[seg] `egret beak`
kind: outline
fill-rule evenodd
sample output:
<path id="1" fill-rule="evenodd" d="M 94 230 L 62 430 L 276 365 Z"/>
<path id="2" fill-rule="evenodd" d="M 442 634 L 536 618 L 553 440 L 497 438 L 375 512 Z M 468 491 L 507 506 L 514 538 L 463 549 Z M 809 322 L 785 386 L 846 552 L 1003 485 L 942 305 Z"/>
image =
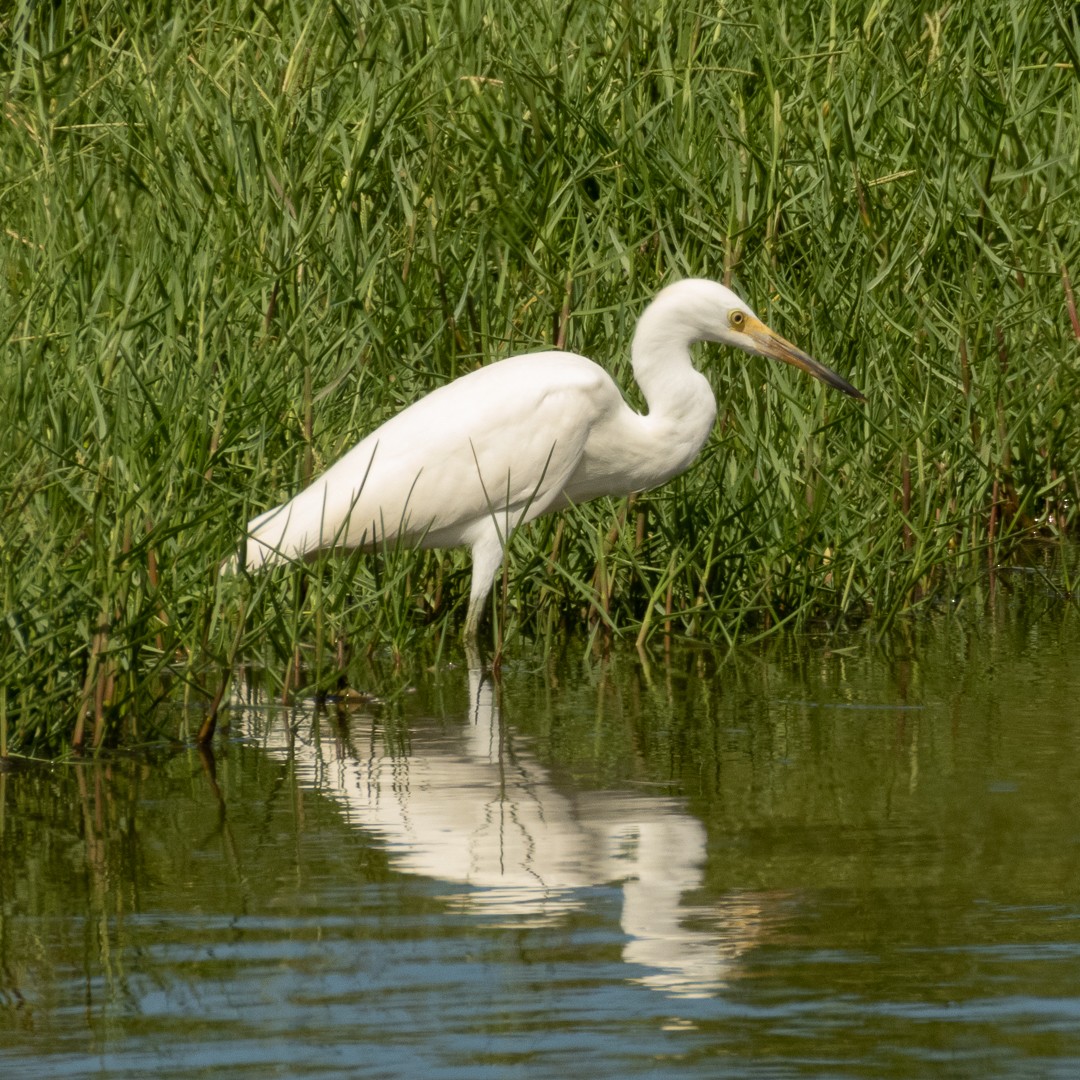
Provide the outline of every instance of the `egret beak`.
<path id="1" fill-rule="evenodd" d="M 778 334 L 754 317 L 747 317 L 742 329 L 752 343 L 754 351 L 762 355 L 788 363 L 806 372 L 817 379 L 859 401 L 866 401 L 864 395 L 849 383 L 830 369 L 817 361 Z"/>

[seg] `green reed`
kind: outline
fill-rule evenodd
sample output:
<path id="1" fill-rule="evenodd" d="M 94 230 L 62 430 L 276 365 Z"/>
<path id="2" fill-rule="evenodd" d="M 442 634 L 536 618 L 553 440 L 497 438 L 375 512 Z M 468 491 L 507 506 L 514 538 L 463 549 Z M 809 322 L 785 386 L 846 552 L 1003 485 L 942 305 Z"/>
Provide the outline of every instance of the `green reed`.
<path id="1" fill-rule="evenodd" d="M 850 378 L 870 399 L 861 407 L 792 372 L 712 348 L 701 353 L 719 396 L 720 420 L 701 462 L 685 477 L 634 500 L 604 500 L 520 530 L 493 602 L 496 634 L 554 640 L 576 630 L 648 644 L 684 637 L 724 644 L 813 620 L 892 619 L 916 605 L 959 596 L 1030 535 L 1061 537 L 1075 530 L 1079 459 L 1080 330 L 1074 280 L 1080 273 L 1080 25 L 1063 5 L 960 4 L 917 12 L 908 5 L 769 5 L 333 2 L 24 3 L 0 14 L 2 283 L 0 719 L 15 750 L 142 738 L 156 699 L 181 695 L 210 709 L 225 691 L 221 672 L 243 656 L 280 666 L 284 690 L 333 680 L 349 652 L 375 647 L 399 655 L 457 633 L 469 584 L 464 554 L 391 551 L 272 573 L 256 581 L 218 577 L 249 516 L 287 497 L 368 430 L 433 387 L 490 359 L 554 344 L 592 355 L 629 388 L 628 345 L 637 313 L 664 282 L 691 274 L 729 280 L 768 322 Z"/>

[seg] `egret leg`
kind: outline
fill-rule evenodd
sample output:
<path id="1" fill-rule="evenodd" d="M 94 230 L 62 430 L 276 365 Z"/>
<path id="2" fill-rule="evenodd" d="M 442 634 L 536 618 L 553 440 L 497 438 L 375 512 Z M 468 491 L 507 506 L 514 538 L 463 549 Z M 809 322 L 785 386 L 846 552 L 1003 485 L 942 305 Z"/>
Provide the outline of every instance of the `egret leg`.
<path id="1" fill-rule="evenodd" d="M 493 521 L 488 529 L 472 546 L 472 574 L 470 596 L 464 631 L 465 642 L 476 644 L 484 606 L 490 595 L 495 578 L 503 559 L 505 548 L 504 538 Z"/>

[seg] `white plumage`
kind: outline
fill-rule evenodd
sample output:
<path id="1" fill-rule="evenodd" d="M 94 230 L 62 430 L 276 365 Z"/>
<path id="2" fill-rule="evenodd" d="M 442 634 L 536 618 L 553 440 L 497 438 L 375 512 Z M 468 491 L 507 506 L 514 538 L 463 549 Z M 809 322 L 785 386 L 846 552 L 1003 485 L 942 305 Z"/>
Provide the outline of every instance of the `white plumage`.
<path id="1" fill-rule="evenodd" d="M 632 369 L 649 408 L 645 415 L 631 409 L 607 371 L 581 355 L 554 351 L 517 356 L 485 366 L 431 392 L 373 431 L 292 500 L 255 518 L 248 524 L 245 563 L 248 570 L 306 557 L 329 548 L 374 548 L 390 542 L 427 547 L 469 546 L 472 552 L 473 576 L 465 635 L 475 641 L 483 608 L 513 528 L 545 513 L 607 494 L 620 495 L 655 487 L 685 470 L 697 456 L 715 421 L 716 405 L 708 380 L 692 366 L 690 345 L 710 340 L 791 363 L 856 399 L 863 398 L 850 384 L 766 327 L 732 291 L 715 282 L 691 278 L 668 286 L 644 309 L 632 343 Z"/>

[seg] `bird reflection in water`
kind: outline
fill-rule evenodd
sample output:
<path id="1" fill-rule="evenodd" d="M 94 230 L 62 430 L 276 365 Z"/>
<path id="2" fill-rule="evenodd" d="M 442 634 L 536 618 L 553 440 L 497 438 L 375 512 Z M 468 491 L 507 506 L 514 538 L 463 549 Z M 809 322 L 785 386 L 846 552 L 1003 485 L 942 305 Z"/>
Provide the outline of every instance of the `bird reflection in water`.
<path id="1" fill-rule="evenodd" d="M 588 889 L 613 884 L 620 888 L 624 962 L 637 970 L 627 978 L 675 996 L 692 997 L 714 995 L 738 975 L 741 956 L 757 943 L 764 929 L 763 898 L 755 894 L 737 894 L 696 906 L 685 899 L 702 888 L 707 836 L 701 822 L 687 813 L 681 799 L 614 791 L 569 790 L 553 783 L 550 775 L 501 717 L 492 678 L 476 667 L 469 671 L 470 721 L 449 734 L 444 723 L 437 729 L 411 725 L 407 751 L 390 744 L 383 729 L 361 714 L 353 717 L 349 739 L 333 738 L 328 715 L 311 698 L 286 710 L 269 704 L 262 693 L 238 684 L 232 704 L 234 722 L 271 757 L 289 761 L 300 781 L 336 802 L 347 821 L 385 843 L 393 869 L 457 885 L 447 898 L 454 909 L 494 920 L 498 925 L 524 927 L 554 922 L 589 904 Z M 349 748 L 363 737 L 364 756 Z"/>

